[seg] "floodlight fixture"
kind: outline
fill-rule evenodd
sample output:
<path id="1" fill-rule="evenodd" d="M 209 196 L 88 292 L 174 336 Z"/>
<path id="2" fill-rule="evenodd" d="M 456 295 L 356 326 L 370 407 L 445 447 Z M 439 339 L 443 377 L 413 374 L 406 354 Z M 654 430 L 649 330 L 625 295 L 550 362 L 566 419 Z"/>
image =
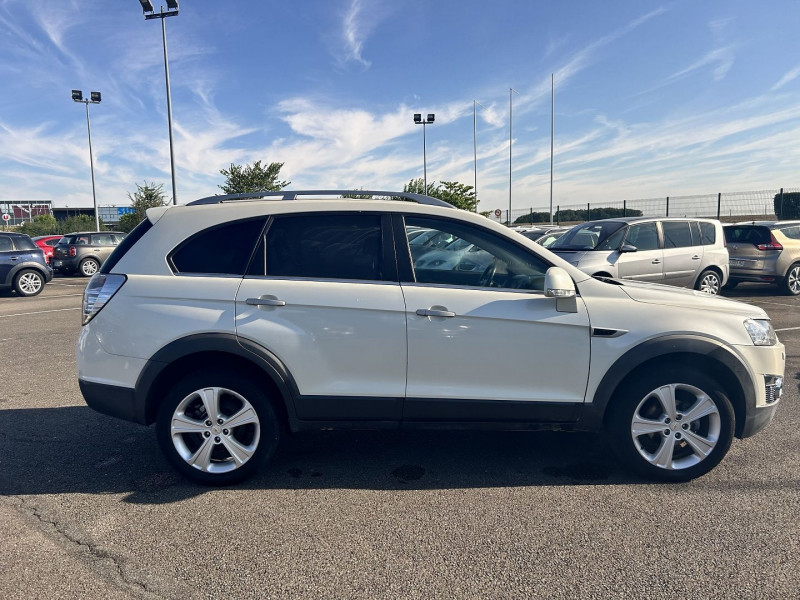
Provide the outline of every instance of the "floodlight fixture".
<path id="1" fill-rule="evenodd" d="M 166 0 L 166 2 L 168 9 L 177 11 L 178 9 L 178 1 L 176 0 Z"/>
<path id="2" fill-rule="evenodd" d="M 139 0 L 143 10 L 143 13 L 151 13 L 155 10 L 151 0 Z"/>
<path id="3" fill-rule="evenodd" d="M 100 92 L 92 91 L 90 94 L 90 101 L 93 103 L 100 103 L 101 101 L 101 94 Z"/>
<path id="4" fill-rule="evenodd" d="M 78 102 L 83 102 L 82 90 L 72 90 L 72 97 L 73 101 Z"/>
<path id="5" fill-rule="evenodd" d="M 416 124 L 420 124 L 422 121 L 422 115 L 419 113 L 415 113 L 413 117 Z M 79 92 L 78 92 L 79 94 L 81 93 Z"/>
<path id="6" fill-rule="evenodd" d="M 96 231 L 100 231 L 99 224 L 99 215 L 97 203 L 93 161 L 93 157 L 90 120 L 89 111 L 89 104 L 99 104 L 101 101 L 101 93 L 94 91 L 90 92 L 90 98 L 83 98 L 82 91 L 73 89 L 71 93 L 72 100 L 76 102 L 84 103 L 86 107 L 86 114 L 90 161 L 92 191 L 95 215 Z"/>
<path id="7" fill-rule="evenodd" d="M 426 120 L 428 124 L 433 123 L 435 119 L 435 114 L 429 113 L 428 115 L 427 113 L 427 118 Z"/>

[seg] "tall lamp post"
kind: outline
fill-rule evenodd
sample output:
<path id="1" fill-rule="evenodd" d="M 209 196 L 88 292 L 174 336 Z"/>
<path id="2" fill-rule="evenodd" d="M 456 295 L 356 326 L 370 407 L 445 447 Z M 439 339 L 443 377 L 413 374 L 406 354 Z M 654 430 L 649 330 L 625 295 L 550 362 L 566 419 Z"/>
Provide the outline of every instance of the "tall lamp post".
<path id="1" fill-rule="evenodd" d="M 431 113 L 428 113 L 425 120 L 422 119 L 422 114 L 418 113 L 414 113 L 414 123 L 423 125 L 423 156 L 424 178 L 424 193 L 428 194 L 427 182 L 426 149 L 426 125 L 434 123 L 435 118 L 435 114 Z"/>
<path id="2" fill-rule="evenodd" d="M 88 134 L 90 162 L 92 189 L 96 226 L 96 231 L 100 231 L 98 209 L 96 195 L 95 180 L 93 166 L 93 159 L 89 111 L 89 104 L 99 104 L 101 101 L 101 93 L 93 91 L 90 94 L 90 98 L 84 99 L 82 95 L 82 91 L 73 89 L 71 93 L 73 101 L 86 104 L 87 130 Z"/>
<path id="3" fill-rule="evenodd" d="M 151 0 L 139 0 L 143 10 L 145 20 L 155 19 L 157 18 L 161 19 L 163 48 L 165 71 L 169 139 L 173 202 L 173 206 L 177 201 L 174 150 L 171 97 L 169 74 L 165 20 L 166 17 L 177 16 L 179 12 L 178 0 L 166 0 L 167 8 L 167 12 L 161 7 L 160 12 L 156 13 L 153 4 Z"/>
<path id="4" fill-rule="evenodd" d="M 509 198 L 508 221 L 508 226 L 511 227 L 512 223 L 512 154 L 513 132 L 513 93 L 520 93 L 509 87 L 509 166 Z"/>
<path id="5" fill-rule="evenodd" d="M 486 109 L 484 105 L 474 99 L 473 102 L 473 119 L 474 163 L 474 190 L 476 201 L 477 199 L 477 117 L 476 106 L 479 105 L 483 108 Z"/>

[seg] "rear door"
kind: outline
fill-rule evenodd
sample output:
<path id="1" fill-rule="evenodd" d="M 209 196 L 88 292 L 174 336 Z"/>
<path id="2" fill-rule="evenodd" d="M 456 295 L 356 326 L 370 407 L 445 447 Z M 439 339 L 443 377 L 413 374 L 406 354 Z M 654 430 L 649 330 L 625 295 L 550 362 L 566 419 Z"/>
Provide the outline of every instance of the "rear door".
<path id="1" fill-rule="evenodd" d="M 701 245 L 694 246 L 694 239 L 690 221 L 661 221 L 663 235 L 664 277 L 663 283 L 671 285 L 687 287 L 693 286 L 698 270 L 702 265 L 703 250 Z"/>
<path id="2" fill-rule="evenodd" d="M 398 280 L 388 215 L 350 212 L 275 216 L 270 222 L 257 247 L 251 266 L 236 296 L 236 332 L 239 337 L 253 341 L 272 352 L 290 372 L 296 385 L 295 404 L 298 418 L 308 420 L 379 420 L 396 421 L 400 419 L 406 383 L 406 328 L 405 305 Z"/>

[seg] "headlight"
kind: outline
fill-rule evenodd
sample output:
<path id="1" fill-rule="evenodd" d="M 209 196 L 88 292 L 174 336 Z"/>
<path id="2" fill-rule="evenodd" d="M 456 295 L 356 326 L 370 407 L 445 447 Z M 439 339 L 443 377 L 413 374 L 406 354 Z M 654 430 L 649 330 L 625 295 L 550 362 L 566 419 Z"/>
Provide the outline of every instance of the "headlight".
<path id="1" fill-rule="evenodd" d="M 759 346 L 768 346 L 775 345 L 778 341 L 777 337 L 773 329 L 770 321 L 765 319 L 748 319 L 744 322 L 744 326 L 748 333 L 754 345 Z"/>

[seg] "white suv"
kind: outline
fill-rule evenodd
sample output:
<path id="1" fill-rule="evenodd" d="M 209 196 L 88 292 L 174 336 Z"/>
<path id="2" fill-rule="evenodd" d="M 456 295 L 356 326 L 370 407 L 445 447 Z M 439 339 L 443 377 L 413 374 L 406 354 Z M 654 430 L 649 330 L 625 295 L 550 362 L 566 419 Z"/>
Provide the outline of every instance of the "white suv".
<path id="1" fill-rule="evenodd" d="M 79 385 L 87 403 L 100 412 L 147 425 L 155 422 L 157 439 L 171 463 L 187 477 L 205 484 L 227 484 L 244 479 L 271 456 L 284 433 L 323 428 L 480 428 L 584 430 L 607 431 L 620 458 L 647 477 L 672 481 L 692 479 L 709 471 L 725 456 L 733 438 L 754 435 L 772 420 L 781 394 L 785 356 L 763 309 L 697 292 L 637 282 L 594 279 L 521 235 L 483 218 L 427 196 L 381 192 L 285 192 L 210 197 L 187 205 L 149 209 L 148 218 L 127 237 L 87 285 L 83 306 L 83 327 L 77 344 Z M 458 241 L 458 255 L 426 261 Z M 374 195 L 374 200 L 344 199 L 345 194 Z"/>

